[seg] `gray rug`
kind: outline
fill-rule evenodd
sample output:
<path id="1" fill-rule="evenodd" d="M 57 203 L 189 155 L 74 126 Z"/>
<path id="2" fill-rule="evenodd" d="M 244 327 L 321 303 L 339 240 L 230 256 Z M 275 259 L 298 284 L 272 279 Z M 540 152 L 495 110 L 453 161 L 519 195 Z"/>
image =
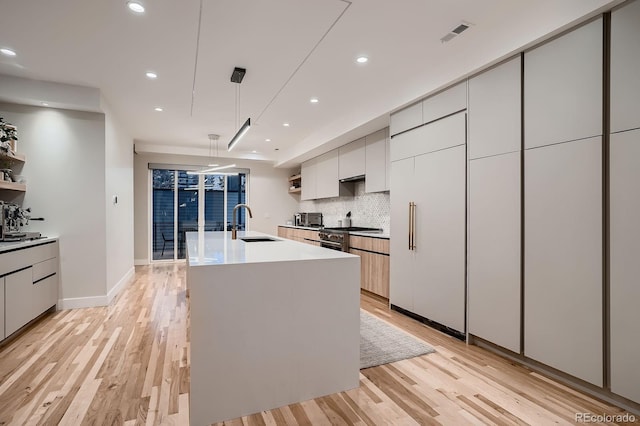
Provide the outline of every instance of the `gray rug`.
<path id="1" fill-rule="evenodd" d="M 430 346 L 399 329 L 360 309 L 360 369 L 376 366 L 435 352 L 435 350 Z"/>

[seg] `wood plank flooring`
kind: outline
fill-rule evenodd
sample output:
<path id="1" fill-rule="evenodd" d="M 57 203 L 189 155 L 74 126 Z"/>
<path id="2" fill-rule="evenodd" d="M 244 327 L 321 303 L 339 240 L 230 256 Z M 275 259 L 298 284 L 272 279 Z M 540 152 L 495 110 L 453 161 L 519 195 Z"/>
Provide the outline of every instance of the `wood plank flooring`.
<path id="1" fill-rule="evenodd" d="M 186 294 L 184 265 L 164 264 L 136 268 L 135 280 L 108 307 L 59 311 L 43 318 L 18 337 L 0 347 L 0 424 L 32 425 L 121 425 L 164 424 L 187 425 L 189 416 L 189 309 Z M 575 424 L 575 413 L 622 414 L 623 410 L 580 393 L 480 348 L 469 346 L 388 309 L 384 304 L 371 297 L 362 296 L 362 308 L 424 340 L 436 349 L 436 353 L 360 371 L 360 388 L 224 422 L 225 425 L 332 425 L 495 424 Z"/>

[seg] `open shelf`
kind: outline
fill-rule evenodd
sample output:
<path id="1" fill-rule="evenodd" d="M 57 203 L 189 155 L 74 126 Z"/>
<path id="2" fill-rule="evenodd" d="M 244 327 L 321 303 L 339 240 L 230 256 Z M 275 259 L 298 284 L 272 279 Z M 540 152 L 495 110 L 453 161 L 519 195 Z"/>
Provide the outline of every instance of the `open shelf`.
<path id="1" fill-rule="evenodd" d="M 292 176 L 287 179 L 291 182 L 292 181 L 299 180 L 301 179 L 301 175 L 299 174 Z"/>
<path id="2" fill-rule="evenodd" d="M 293 189 L 289 189 L 289 193 L 299 193 L 301 192 L 301 188 L 299 187 Z"/>
<path id="3" fill-rule="evenodd" d="M 17 154 L 17 153 L 13 155 L 4 153 L 0 153 L 0 158 L 5 158 L 13 160 L 20 162 L 25 162 L 26 160 L 26 158 L 24 154 Z"/>
<path id="4" fill-rule="evenodd" d="M 11 190 L 13 191 L 26 192 L 26 185 L 24 184 L 17 183 L 5 181 L 0 181 L 0 189 Z"/>

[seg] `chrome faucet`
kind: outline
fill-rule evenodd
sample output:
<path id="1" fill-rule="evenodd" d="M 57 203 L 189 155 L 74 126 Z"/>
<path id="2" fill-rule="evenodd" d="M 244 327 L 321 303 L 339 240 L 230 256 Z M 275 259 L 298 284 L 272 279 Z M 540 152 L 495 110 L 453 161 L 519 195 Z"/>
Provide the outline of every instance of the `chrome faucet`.
<path id="1" fill-rule="evenodd" d="M 237 239 L 237 235 L 236 214 L 236 210 L 241 207 L 243 207 L 247 209 L 250 218 L 252 218 L 252 213 L 250 207 L 246 204 L 238 204 L 234 207 L 232 215 L 232 230 L 231 228 L 232 234 L 232 240 L 233 240 Z"/>

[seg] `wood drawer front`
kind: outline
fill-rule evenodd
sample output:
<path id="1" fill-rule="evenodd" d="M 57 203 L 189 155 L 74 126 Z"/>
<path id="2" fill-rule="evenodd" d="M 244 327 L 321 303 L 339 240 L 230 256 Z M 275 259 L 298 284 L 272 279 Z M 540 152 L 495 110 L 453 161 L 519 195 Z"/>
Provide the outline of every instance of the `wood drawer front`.
<path id="1" fill-rule="evenodd" d="M 361 288 L 370 292 L 381 296 L 388 299 L 389 297 L 389 285 L 390 279 L 389 275 L 390 269 L 390 259 L 388 255 L 372 253 L 351 248 L 350 253 L 360 256 L 361 260 Z"/>
<path id="2" fill-rule="evenodd" d="M 37 316 L 51 307 L 57 304 L 58 286 L 58 275 L 55 274 L 32 284 L 33 302 L 33 317 Z"/>
<path id="3" fill-rule="evenodd" d="M 0 340 L 3 340 L 5 337 L 5 279 L 0 277 Z"/>
<path id="4" fill-rule="evenodd" d="M 58 273 L 58 257 L 37 263 L 33 265 L 33 281 L 34 283 L 50 275 Z"/>
<path id="5" fill-rule="evenodd" d="M 55 241 L 50 243 L 46 243 L 33 247 L 29 247 L 5 253 L 0 253 L 0 275 L 8 274 L 9 273 L 58 256 L 58 242 Z"/>
<path id="6" fill-rule="evenodd" d="M 349 239 L 351 249 L 352 248 L 380 253 L 389 254 L 389 240 L 387 239 L 367 237 L 357 236 L 351 235 Z"/>

